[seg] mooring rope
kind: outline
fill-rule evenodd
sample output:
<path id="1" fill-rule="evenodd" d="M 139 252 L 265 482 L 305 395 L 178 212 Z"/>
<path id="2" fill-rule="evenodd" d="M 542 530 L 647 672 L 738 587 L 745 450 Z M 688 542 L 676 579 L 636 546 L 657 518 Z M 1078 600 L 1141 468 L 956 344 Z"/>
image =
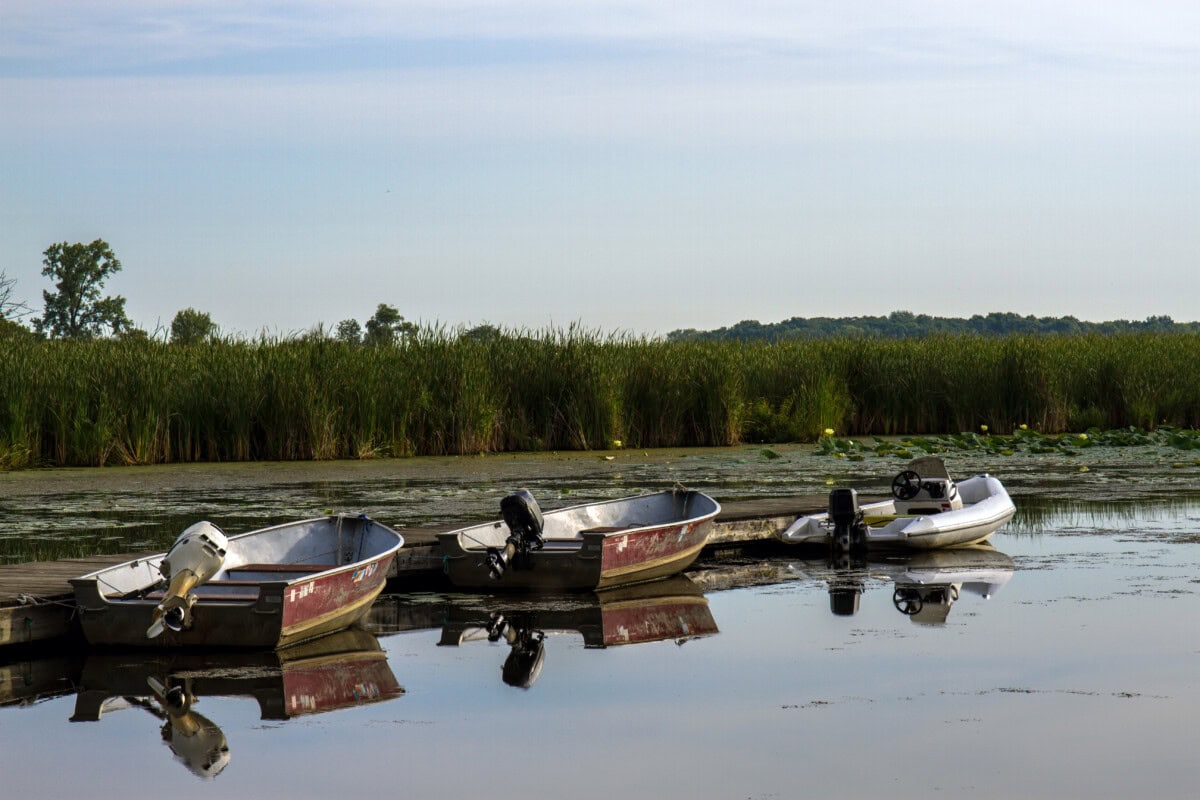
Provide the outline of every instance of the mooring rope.
<path id="1" fill-rule="evenodd" d="M 16 595 L 17 604 L 22 605 L 36 605 L 40 604 L 57 605 L 66 608 L 75 609 L 75 603 L 66 601 L 24 593 Z"/>

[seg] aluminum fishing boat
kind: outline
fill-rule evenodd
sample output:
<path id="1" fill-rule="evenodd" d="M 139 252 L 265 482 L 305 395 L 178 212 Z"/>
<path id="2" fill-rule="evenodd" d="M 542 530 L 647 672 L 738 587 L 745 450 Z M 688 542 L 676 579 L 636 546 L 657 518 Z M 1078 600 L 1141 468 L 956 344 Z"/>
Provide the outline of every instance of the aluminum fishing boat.
<path id="1" fill-rule="evenodd" d="M 91 644 L 160 647 L 283 647 L 351 626 L 365 615 L 384 586 L 391 563 L 404 541 L 399 533 L 363 515 L 340 514 L 279 525 L 229 537 L 209 522 L 197 523 L 184 532 L 169 551 L 99 570 L 71 580 L 84 635 Z"/>
<path id="2" fill-rule="evenodd" d="M 507 496 L 501 502 L 502 519 L 438 535 L 448 577 L 456 586 L 473 589 L 564 590 L 595 590 L 677 574 L 689 566 L 704 548 L 720 506 L 715 500 L 699 492 L 681 489 L 575 506 L 542 513 L 532 495 L 524 489 Z"/>

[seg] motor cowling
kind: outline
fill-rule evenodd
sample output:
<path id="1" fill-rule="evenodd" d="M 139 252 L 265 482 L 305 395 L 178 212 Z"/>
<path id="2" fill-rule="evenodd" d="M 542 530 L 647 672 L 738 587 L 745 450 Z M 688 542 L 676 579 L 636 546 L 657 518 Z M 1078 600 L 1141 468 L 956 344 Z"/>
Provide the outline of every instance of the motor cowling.
<path id="1" fill-rule="evenodd" d="M 205 520 L 194 524 L 182 532 L 160 563 L 160 571 L 169 582 L 164 598 L 154 610 L 151 624 L 147 631 L 147 638 L 155 638 L 168 628 L 177 632 L 191 626 L 191 608 L 196 601 L 192 589 L 212 579 L 222 569 L 228 545 L 228 537 L 215 525 Z"/>
<path id="2" fill-rule="evenodd" d="M 830 611 L 836 616 L 854 616 L 859 610 L 860 600 L 862 593 L 862 585 L 854 584 L 846 585 L 830 585 L 828 590 L 830 605 Z"/>
<path id="3" fill-rule="evenodd" d="M 844 552 L 861 549 L 866 546 L 867 529 L 858 503 L 856 490 L 849 488 L 837 488 L 830 491 L 828 515 L 834 529 L 831 543 L 834 549 Z"/>
<path id="4" fill-rule="evenodd" d="M 540 540 L 544 527 L 544 518 L 539 506 L 532 494 L 527 489 L 520 489 L 501 499 L 501 515 L 512 533 L 520 533 L 524 538 Z"/>
<path id="5" fill-rule="evenodd" d="M 197 699 L 191 690 L 190 681 L 165 683 L 151 676 L 147 681 L 167 720 L 161 731 L 164 742 L 168 745 L 177 760 L 196 776 L 203 779 L 214 779 L 230 762 L 230 750 L 224 734 L 220 727 L 191 708 Z"/>
<path id="6" fill-rule="evenodd" d="M 510 532 L 503 548 L 488 548 L 489 575 L 494 579 L 500 579 L 510 563 L 518 569 L 527 567 L 529 550 L 541 550 L 544 543 L 543 537 L 544 519 L 541 510 L 531 493 L 525 489 L 520 489 L 501 499 L 501 514 Z"/>
<path id="7" fill-rule="evenodd" d="M 502 667 L 502 680 L 507 685 L 528 690 L 538 680 L 544 664 L 544 632 L 521 629 L 515 636 L 509 653 Z"/>

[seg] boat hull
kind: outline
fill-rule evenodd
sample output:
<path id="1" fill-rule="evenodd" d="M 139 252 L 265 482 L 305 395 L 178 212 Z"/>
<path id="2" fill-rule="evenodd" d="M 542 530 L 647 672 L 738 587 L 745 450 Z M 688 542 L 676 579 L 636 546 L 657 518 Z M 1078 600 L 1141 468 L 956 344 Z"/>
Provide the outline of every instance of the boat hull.
<path id="1" fill-rule="evenodd" d="M 166 630 L 154 639 L 145 635 L 161 595 L 154 591 L 161 555 L 129 562 L 72 580 L 83 633 L 90 644 L 162 648 L 195 647 L 234 647 L 281 648 L 349 627 L 364 617 L 383 588 L 391 563 L 404 540 L 395 531 L 365 518 L 343 519 L 340 527 L 335 517 L 278 526 L 229 538 L 228 567 L 217 578 L 197 588 L 191 627 L 178 631 Z M 338 565 L 310 563 L 311 569 L 303 573 L 303 559 L 284 572 L 276 563 L 250 564 L 250 560 L 276 551 L 269 544 L 272 537 L 287 544 L 281 549 L 310 560 L 323 552 L 354 553 L 354 560 Z"/>
<path id="2" fill-rule="evenodd" d="M 519 568 L 509 568 L 500 580 L 491 578 L 487 562 L 487 547 L 502 547 L 509 530 L 503 522 L 490 523 L 439 535 L 447 577 L 459 588 L 528 591 L 597 590 L 674 575 L 688 567 L 699 556 L 711 532 L 713 520 L 721 508 L 714 500 L 698 492 L 667 492 L 556 510 L 545 514 L 546 535 L 545 548 L 529 552 L 528 563 Z"/>

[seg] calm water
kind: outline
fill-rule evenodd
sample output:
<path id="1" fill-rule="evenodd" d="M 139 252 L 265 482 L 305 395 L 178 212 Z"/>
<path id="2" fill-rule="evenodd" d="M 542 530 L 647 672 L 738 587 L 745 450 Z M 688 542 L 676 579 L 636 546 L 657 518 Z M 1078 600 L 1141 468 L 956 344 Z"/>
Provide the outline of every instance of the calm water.
<path id="1" fill-rule="evenodd" d="M 1071 481 L 1074 464 L 1011 470 L 1019 516 L 988 551 L 845 566 L 800 558 L 804 552 L 704 562 L 687 579 L 614 597 L 529 600 L 426 594 L 384 596 L 372 615 L 373 636 L 350 636 L 284 659 L 264 655 L 167 661 L 117 656 L 12 661 L 0 669 L 0 695 L 62 694 L 0 708 L 0 795 L 17 798 L 114 797 L 159 792 L 174 797 L 324 797 L 389 792 L 408 797 L 765 798 L 808 795 L 846 797 L 1194 797 L 1200 767 L 1200 498 L 1183 471 L 1168 474 L 1174 492 L 1150 491 L 1149 470 L 1114 459 Z M 197 699 L 189 710 L 166 714 L 151 682 L 188 687 Z M 610 489 L 609 465 L 574 463 L 583 495 Z M 461 480 L 452 494 L 483 498 L 522 473 Z M 182 760 L 199 736 L 229 748 L 223 757 Z M 822 466 L 785 490 L 823 491 Z M 365 491 L 360 483 L 314 484 L 333 496 Z M 774 475 L 778 460 L 754 462 L 745 463 Z M 878 461 L 844 468 L 881 471 Z M 139 509 L 135 491 L 121 501 Z"/>

